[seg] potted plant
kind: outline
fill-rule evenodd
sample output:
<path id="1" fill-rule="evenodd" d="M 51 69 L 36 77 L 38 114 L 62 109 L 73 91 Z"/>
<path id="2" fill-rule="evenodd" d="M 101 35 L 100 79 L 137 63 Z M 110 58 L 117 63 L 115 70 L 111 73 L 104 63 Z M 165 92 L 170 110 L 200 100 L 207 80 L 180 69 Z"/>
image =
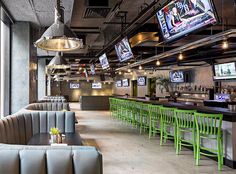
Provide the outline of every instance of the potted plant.
<path id="1" fill-rule="evenodd" d="M 51 142 L 54 143 L 60 142 L 58 140 L 60 139 L 59 135 L 60 137 L 60 130 L 58 128 L 54 127 L 53 127 L 51 128 L 50 128 Z"/>
<path id="2" fill-rule="evenodd" d="M 162 94 L 163 92 L 164 88 L 166 92 L 170 92 L 171 87 L 171 83 L 169 79 L 169 78 L 162 76 L 160 76 L 156 78 L 157 80 L 156 85 L 157 83 L 157 87 L 158 85 L 161 92 Z"/>

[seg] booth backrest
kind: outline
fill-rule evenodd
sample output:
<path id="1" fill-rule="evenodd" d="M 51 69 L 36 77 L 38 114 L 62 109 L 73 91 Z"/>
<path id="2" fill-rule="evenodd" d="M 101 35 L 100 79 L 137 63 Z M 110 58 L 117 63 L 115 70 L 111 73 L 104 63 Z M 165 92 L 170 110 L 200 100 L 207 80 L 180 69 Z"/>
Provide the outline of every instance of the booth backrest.
<path id="1" fill-rule="evenodd" d="M 15 144 L 25 144 L 29 141 L 32 136 L 38 133 L 49 133 L 51 127 L 57 127 L 63 133 L 74 133 L 75 131 L 75 113 L 73 112 L 53 111 L 42 111 L 38 112 L 33 112 L 17 113 L 13 115 L 8 116 L 2 119 L 0 119 L 0 143 Z"/>
<path id="2" fill-rule="evenodd" d="M 44 96 L 43 98 L 38 101 L 40 102 L 67 102 L 66 98 L 63 96 Z"/>
<path id="3" fill-rule="evenodd" d="M 40 111 L 38 110 L 47 111 L 60 111 L 65 110 L 69 111 L 70 110 L 69 103 L 61 102 L 55 102 L 53 103 L 47 102 L 45 103 L 33 103 L 28 105 L 23 109 L 30 110 L 36 110 Z"/>
<path id="4" fill-rule="evenodd" d="M 28 146 L 6 145 L 0 145 L 0 173 L 3 174 L 102 174 L 102 156 L 94 147 L 84 146 L 85 147 L 77 146 L 54 147 L 50 146 Z"/>

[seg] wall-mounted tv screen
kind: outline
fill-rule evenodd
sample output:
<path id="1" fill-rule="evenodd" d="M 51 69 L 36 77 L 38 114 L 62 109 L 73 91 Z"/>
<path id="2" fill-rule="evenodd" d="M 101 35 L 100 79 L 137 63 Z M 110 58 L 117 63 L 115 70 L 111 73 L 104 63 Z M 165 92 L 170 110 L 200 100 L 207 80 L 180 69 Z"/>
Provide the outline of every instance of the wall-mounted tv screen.
<path id="1" fill-rule="evenodd" d="M 122 87 L 122 81 L 120 80 L 118 81 L 116 81 L 116 87 Z"/>
<path id="2" fill-rule="evenodd" d="M 92 75 L 95 75 L 95 68 L 94 64 L 91 64 L 90 66 L 90 70 Z"/>
<path id="3" fill-rule="evenodd" d="M 182 71 L 170 71 L 170 81 L 173 83 L 181 83 L 185 82 L 184 77 L 184 72 Z"/>
<path id="4" fill-rule="evenodd" d="M 106 54 L 104 53 L 103 55 L 99 57 L 99 60 L 102 67 L 102 69 L 106 69 L 109 68 L 109 64 Z"/>
<path id="5" fill-rule="evenodd" d="M 92 89 L 101 89 L 102 87 L 102 83 L 98 82 L 94 83 L 92 83 Z"/>
<path id="6" fill-rule="evenodd" d="M 133 58 L 133 54 L 128 40 L 126 36 L 125 38 L 120 41 L 120 42 L 115 45 L 115 48 L 119 61 L 122 62 L 130 59 Z"/>
<path id="7" fill-rule="evenodd" d="M 80 84 L 78 83 L 70 83 L 70 89 L 79 89 L 80 88 Z"/>
<path id="8" fill-rule="evenodd" d="M 160 10 L 158 11 L 156 15 L 162 32 L 163 38 L 166 42 L 179 38 L 192 32 L 206 26 L 217 23 L 218 19 L 212 0 L 172 0 L 165 6 Z"/>
<path id="9" fill-rule="evenodd" d="M 123 87 L 129 87 L 129 79 L 123 79 L 122 81 Z"/>
<path id="10" fill-rule="evenodd" d="M 229 62 L 231 63 L 227 63 L 215 64 L 214 67 L 214 80 L 225 80 L 236 79 L 236 63 L 234 62 Z"/>
<path id="11" fill-rule="evenodd" d="M 144 76 L 139 76 L 137 79 L 137 85 L 140 86 L 146 86 L 146 77 Z"/>

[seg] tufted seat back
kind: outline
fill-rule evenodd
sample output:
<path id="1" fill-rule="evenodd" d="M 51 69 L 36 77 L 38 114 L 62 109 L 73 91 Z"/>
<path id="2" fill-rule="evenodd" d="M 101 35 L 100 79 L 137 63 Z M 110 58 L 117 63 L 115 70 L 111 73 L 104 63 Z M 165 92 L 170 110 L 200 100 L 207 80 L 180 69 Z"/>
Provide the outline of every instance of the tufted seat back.
<path id="1" fill-rule="evenodd" d="M 49 133 L 51 127 L 55 127 L 59 128 L 62 133 L 74 133 L 75 131 L 75 113 L 73 112 L 51 111 L 42 111 L 40 112 L 33 112 L 17 113 L 13 115 L 8 116 L 2 119 L 0 119 L 0 143 L 15 144 L 25 144 L 29 141 L 32 136 L 38 133 Z"/>
<path id="2" fill-rule="evenodd" d="M 69 103 L 57 102 L 53 103 L 48 102 L 44 103 L 33 103 L 28 105 L 23 109 L 30 110 L 35 110 L 50 111 L 60 111 L 65 110 L 69 111 L 70 110 Z"/>
<path id="3" fill-rule="evenodd" d="M 45 96 L 40 100 L 38 101 L 40 102 L 67 102 L 66 98 L 63 96 Z"/>
<path id="4" fill-rule="evenodd" d="M 84 147 L 78 146 L 63 146 L 59 147 L 47 146 L 29 146 L 7 145 L 0 145 L 0 173 L 3 174 L 102 174 L 102 157 L 100 153 L 93 147 L 85 146 Z"/>

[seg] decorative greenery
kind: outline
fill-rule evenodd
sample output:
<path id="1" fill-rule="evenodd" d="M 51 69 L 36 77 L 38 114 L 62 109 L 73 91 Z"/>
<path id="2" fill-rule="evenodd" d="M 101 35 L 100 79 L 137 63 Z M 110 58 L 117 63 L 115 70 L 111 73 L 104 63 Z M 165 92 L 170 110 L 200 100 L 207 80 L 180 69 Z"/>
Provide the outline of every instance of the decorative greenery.
<path id="1" fill-rule="evenodd" d="M 55 135 L 59 135 L 60 134 L 60 130 L 58 128 L 54 127 L 53 127 L 51 128 L 50 129 L 50 134 Z"/>
<path id="2" fill-rule="evenodd" d="M 157 83 L 157 87 L 158 85 L 161 92 L 162 94 L 164 89 L 167 91 L 165 92 L 169 92 L 171 87 L 170 85 L 171 83 L 168 77 L 160 76 L 156 78 L 157 80 L 156 85 Z"/>

